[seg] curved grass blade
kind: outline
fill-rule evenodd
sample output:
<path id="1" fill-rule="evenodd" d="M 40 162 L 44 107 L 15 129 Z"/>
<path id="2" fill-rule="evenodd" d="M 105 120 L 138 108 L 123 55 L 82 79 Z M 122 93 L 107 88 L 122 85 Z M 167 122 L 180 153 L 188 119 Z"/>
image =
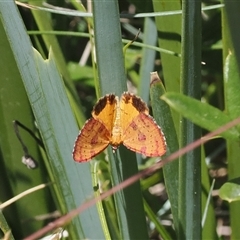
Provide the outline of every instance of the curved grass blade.
<path id="1" fill-rule="evenodd" d="M 161 98 L 169 104 L 173 109 L 179 113 L 184 117 L 187 118 L 196 124 L 210 131 L 213 131 L 231 121 L 232 119 L 227 115 L 218 109 L 208 104 L 199 101 L 193 98 L 177 93 L 165 93 Z M 239 140 L 239 133 L 235 126 L 234 128 L 228 130 L 221 134 L 221 136 L 227 139 Z"/>

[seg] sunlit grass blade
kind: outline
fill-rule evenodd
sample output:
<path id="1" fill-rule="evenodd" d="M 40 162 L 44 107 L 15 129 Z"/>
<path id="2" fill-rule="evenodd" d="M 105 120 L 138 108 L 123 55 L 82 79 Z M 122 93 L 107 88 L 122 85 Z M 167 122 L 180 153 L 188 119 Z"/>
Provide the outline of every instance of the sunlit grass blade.
<path id="1" fill-rule="evenodd" d="M 193 98 L 188 97 L 178 93 L 167 93 L 161 98 L 168 103 L 174 110 L 182 114 L 186 118 L 187 118 L 196 124 L 210 131 L 216 130 L 219 127 L 224 125 L 232 120 L 228 115 L 216 108 L 208 104 L 199 101 Z M 239 133 L 236 128 L 232 128 L 221 134 L 223 137 L 231 139 L 235 139 L 235 140 L 239 138 Z"/>
<path id="2" fill-rule="evenodd" d="M 149 95 L 149 91 L 150 87 L 149 80 L 149 73 L 153 71 L 154 69 L 155 59 L 156 53 L 154 50 L 146 49 L 148 48 L 143 48 L 142 52 L 142 56 L 140 70 L 140 79 L 139 90 L 139 94 L 144 101 L 148 103 Z M 157 41 L 157 32 L 155 22 L 151 19 L 146 17 L 145 21 L 144 32 L 144 36 L 143 43 L 146 44 L 150 45 L 155 46 Z"/>
<path id="3" fill-rule="evenodd" d="M 32 49 L 30 42 L 16 8 L 13 2 L 4 2 L 0 7 L 1 15 L 4 22 L 6 34 L 11 44 L 12 52 L 25 87 L 36 121 L 39 130 L 41 135 L 54 176 L 55 182 L 58 188 L 58 196 L 62 196 L 57 201 L 61 201 L 62 211 L 69 211 L 86 201 L 89 197 L 93 197 L 92 183 L 90 172 L 90 168 L 88 164 L 78 165 L 73 160 L 71 154 L 75 138 L 78 133 L 78 128 L 67 97 L 64 85 L 51 54 L 49 60 L 44 61 L 38 52 Z M 70 228 L 75 230 L 70 233 L 77 238 L 104 238 L 96 207 L 89 209 L 72 221 Z M 11 9 L 11 15 L 7 10 Z M 19 36 L 17 39 L 16 34 Z"/>
<path id="4" fill-rule="evenodd" d="M 168 156 L 179 149 L 179 146 L 176 132 L 172 117 L 171 111 L 169 106 L 163 101 L 159 98 L 165 93 L 165 89 L 163 85 L 156 72 L 151 73 L 151 84 L 150 93 L 153 112 L 154 117 L 157 122 L 162 129 L 162 130 L 165 135 L 167 147 L 167 151 L 166 156 Z M 166 187 L 171 205 L 171 209 L 172 211 L 174 224 L 177 225 L 178 220 L 178 205 L 179 185 L 178 181 L 179 173 L 178 160 L 168 164 L 163 167 L 164 176 Z M 177 226 L 174 227 L 177 228 Z"/>

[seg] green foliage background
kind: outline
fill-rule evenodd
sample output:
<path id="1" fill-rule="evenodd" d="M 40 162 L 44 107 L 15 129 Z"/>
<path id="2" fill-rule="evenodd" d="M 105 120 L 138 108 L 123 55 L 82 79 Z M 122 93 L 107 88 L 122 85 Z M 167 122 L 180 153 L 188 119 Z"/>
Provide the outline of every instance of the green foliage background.
<path id="1" fill-rule="evenodd" d="M 75 139 L 85 120 L 90 117 L 92 107 L 100 96 L 113 92 L 118 95 L 127 90 L 138 94 L 148 103 L 156 121 L 162 127 L 168 145 L 167 156 L 206 133 L 214 130 L 239 116 L 239 62 L 240 56 L 237 50 L 239 39 L 236 23 L 239 18 L 237 1 L 223 4 L 194 1 L 133 1 L 101 1 L 93 0 L 92 14 L 87 13 L 86 6 L 74 1 L 68 3 L 58 1 L 59 8 L 36 1 L 27 2 L 36 9 L 16 5 L 14 1 L 0 2 L 0 48 L 1 52 L 0 65 L 0 162 L 0 199 L 2 203 L 22 192 L 42 183 L 54 183 L 44 189 L 28 195 L 2 210 L 0 220 L 3 237 L 11 228 L 12 234 L 8 239 L 21 239 L 40 229 L 56 217 L 66 213 L 106 190 L 154 163 L 155 159 L 145 159 L 121 147 L 117 155 L 113 155 L 111 148 L 97 156 L 90 163 L 78 164 L 73 161 L 71 154 Z M 229 227 L 233 239 L 240 239 L 240 231 L 238 224 L 239 201 L 236 195 L 239 185 L 239 127 L 235 127 L 205 145 L 202 149 L 191 152 L 182 158 L 167 165 L 161 170 L 85 211 L 65 226 L 71 239 L 143 239 L 152 238 L 175 239 L 215 239 L 229 235 L 217 230 L 219 220 Z M 13 129 L 12 120 L 18 120 L 30 129 L 42 140 L 44 147 L 40 147 L 26 131 L 20 129 L 20 133 L 31 155 L 39 164 L 39 169 L 29 170 L 21 162 L 23 151 Z M 222 198 L 232 203 L 222 202 L 218 196 L 208 199 L 212 194 L 211 186 L 213 178 L 217 178 L 213 189 L 219 190 L 229 177 L 230 181 L 220 190 Z M 164 83 L 156 82 L 150 86 L 150 75 L 151 71 L 157 71 Z M 123 46 L 136 36 L 139 28 L 141 29 L 138 39 L 123 51 Z M 134 8 L 135 15 L 125 13 Z M 225 216 L 223 210 L 229 212 L 229 218 Z M 162 186 L 164 190 L 152 191 Z M 212 10 L 204 9 L 213 6 Z M 221 209 L 220 213 L 213 209 Z M 219 176 L 221 170 L 224 176 Z"/>

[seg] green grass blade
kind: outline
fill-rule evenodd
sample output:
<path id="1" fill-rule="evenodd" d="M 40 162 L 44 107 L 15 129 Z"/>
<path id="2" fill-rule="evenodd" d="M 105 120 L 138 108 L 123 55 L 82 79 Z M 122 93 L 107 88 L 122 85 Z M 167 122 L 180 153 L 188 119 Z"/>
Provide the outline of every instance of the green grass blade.
<path id="1" fill-rule="evenodd" d="M 167 93 L 161 98 L 168 103 L 174 110 L 182 114 L 183 117 L 187 118 L 196 124 L 210 131 L 213 131 L 222 126 L 226 124 L 232 120 L 228 115 L 216 108 L 208 104 L 201 102 L 197 100 L 178 93 Z M 235 140 L 239 138 L 239 131 L 235 128 L 231 128 L 220 135 L 227 139 L 231 139 Z"/>
<path id="2" fill-rule="evenodd" d="M 148 217 L 149 217 L 149 218 L 155 225 L 156 230 L 158 231 L 162 239 L 171 239 L 171 237 L 165 228 L 165 227 L 160 224 L 158 219 L 156 217 L 154 213 L 149 205 L 145 199 L 144 202 L 144 207 Z"/>
<path id="3" fill-rule="evenodd" d="M 76 168 L 76 164 L 73 160 L 71 154 L 74 140 L 78 131 L 76 125 L 61 78 L 58 72 L 55 64 L 50 55 L 50 60 L 44 62 L 40 55 L 35 51 L 35 61 L 37 65 L 38 76 L 40 80 L 33 89 L 28 89 L 29 94 L 32 104 L 35 115 L 48 155 L 58 185 L 62 193 L 63 201 L 66 205 L 68 211 L 79 204 L 84 202 L 93 192 L 92 188 L 89 164 L 84 164 Z M 82 237 L 91 235 L 93 239 L 102 235 L 102 231 L 97 212 L 95 207 L 89 209 L 74 220 L 77 227 L 78 234 Z M 91 231 L 91 227 L 95 229 L 95 231 Z M 31 94 L 32 90 L 35 94 Z"/>
<path id="4" fill-rule="evenodd" d="M 238 71 L 240 71 L 240 52 L 239 48 L 240 36 L 240 32 L 238 31 L 239 27 L 238 24 L 240 20 L 239 12 L 240 6 L 240 2 L 238 1 L 224 1 L 225 4 L 225 8 L 226 16 L 228 20 L 228 26 L 224 26 L 229 28 L 229 32 L 231 37 L 232 43 L 236 56 L 238 68 Z"/>
<path id="5" fill-rule="evenodd" d="M 202 239 L 218 239 L 216 231 L 216 224 L 212 194 L 213 189 L 215 181 L 214 179 L 212 182 L 210 187 L 209 173 L 209 169 L 206 164 L 205 156 L 204 151 L 204 146 L 201 147 L 202 156 L 201 163 L 202 183 Z"/>
<path id="6" fill-rule="evenodd" d="M 225 94 L 225 109 L 227 114 L 233 119 L 234 119 L 240 116 L 240 106 L 239 104 L 240 100 L 240 96 L 239 92 L 240 88 L 240 77 L 238 69 L 237 61 L 236 60 L 236 56 L 234 52 L 232 53 L 230 52 L 225 61 L 224 74 Z"/>
<path id="7" fill-rule="evenodd" d="M 158 45 L 162 48 L 176 53 L 177 54 L 181 54 L 181 25 L 182 19 L 181 15 L 171 15 L 169 16 L 159 17 L 155 17 L 156 24 L 158 37 Z M 179 92 L 180 90 L 180 63 L 181 59 L 175 55 L 167 53 L 161 52 L 161 60 L 163 68 L 163 79 L 165 84 L 166 92 L 170 91 Z M 166 0 L 164 1 L 153 1 L 154 13 L 159 13 L 157 12 L 164 13 L 169 11 L 180 10 L 181 8 L 181 1 L 170 1 Z M 179 115 L 173 112 L 173 118 L 175 126 L 175 129 L 179 129 Z M 177 133 L 178 136 L 178 130 Z"/>
<path id="8" fill-rule="evenodd" d="M 14 240 L 14 238 L 11 232 L 11 228 L 9 227 L 7 222 L 1 210 L 0 217 L 0 228 L 3 233 L 5 236 L 3 239 Z M 8 237 L 5 237 L 7 236 L 8 234 Z"/>
<path id="9" fill-rule="evenodd" d="M 152 73 L 151 78 L 152 78 L 152 82 L 151 86 L 150 91 L 151 102 L 153 110 L 153 114 L 156 121 L 162 129 L 162 130 L 165 135 L 167 147 L 167 151 L 166 156 L 167 156 L 179 149 L 179 146 L 176 131 L 174 125 L 170 108 L 165 102 L 160 99 L 161 95 L 165 94 L 165 89 L 161 81 L 156 73 Z M 179 163 L 177 160 L 168 164 L 163 167 L 164 177 L 169 199 L 171 204 L 171 208 L 175 227 L 177 230 L 178 216 L 178 205 L 179 185 L 178 181 L 179 175 Z"/>
<path id="10" fill-rule="evenodd" d="M 99 92 L 103 95 L 110 93 L 114 93 L 119 96 L 121 96 L 122 92 L 126 90 L 126 79 L 124 67 L 124 62 L 120 29 L 119 20 L 118 6 L 116 1 L 112 0 L 99 3 L 98 1 L 93 1 L 93 5 L 95 40 L 97 61 L 98 71 L 100 86 Z M 106 12 L 108 14 L 105 16 Z M 108 10 L 111 9 L 111 11 Z"/>
<path id="11" fill-rule="evenodd" d="M 12 49 L 12 44 L 18 47 L 19 39 L 15 37 L 18 33 L 15 28 L 18 27 L 18 23 L 14 26 L 14 21 L 19 21 L 19 15 L 17 14 L 13 3 L 5 3 L 1 3 L 0 16 L 1 16 L 0 29 L 0 47 L 1 51 L 0 66 L 1 71 L 0 86 L 1 91 L 0 106 L 0 143 L 1 155 L 0 153 L 1 168 L 0 172 L 1 178 L 1 189 L 0 193 L 1 201 L 3 202 L 22 192 L 47 180 L 43 176 L 47 174 L 41 163 L 42 159 L 39 153 L 37 143 L 33 139 L 26 131 L 19 129 L 20 134 L 24 142 L 28 149 L 30 155 L 38 161 L 40 166 L 38 169 L 32 170 L 27 169 L 21 162 L 21 159 L 24 154 L 21 146 L 14 132 L 13 124 L 13 120 L 17 120 L 32 130 L 36 130 L 30 104 L 27 97 L 15 59 Z M 12 232 L 17 239 L 21 239 L 25 236 L 35 231 L 43 226 L 43 221 L 28 221 L 28 228 L 21 224 L 22 219 L 30 219 L 34 216 L 49 212 L 49 207 L 47 203 L 53 201 L 47 189 L 37 192 L 24 198 L 12 205 L 6 208 L 3 212 L 12 230 Z M 11 41 L 8 35 L 13 35 L 16 41 Z M 43 199 L 46 201 L 33 201 L 33 199 Z M 13 15 L 17 17 L 9 17 Z M 7 13 L 8 17 L 5 16 Z"/>
<path id="12" fill-rule="evenodd" d="M 47 35 L 43 34 L 42 37 L 46 48 L 49 50 L 50 48 L 51 47 L 56 59 L 57 60 L 55 60 L 59 70 L 61 73 L 66 83 L 74 96 L 75 97 L 77 96 L 76 93 L 75 89 L 71 80 L 69 76 L 69 74 L 67 70 L 65 61 L 57 39 L 55 35 Z M 40 11 L 32 10 L 32 13 L 40 32 L 43 31 L 53 31 L 53 22 L 52 24 L 50 13 L 44 11 Z M 42 2 L 38 1 L 30 1 L 27 3 L 37 6 L 42 6 Z"/>
<path id="13" fill-rule="evenodd" d="M 127 89 L 123 53 L 119 20 L 118 2 L 116 0 L 104 1 L 104 2 L 95 0 L 93 3 L 94 31 L 96 51 L 98 71 L 99 83 L 100 89 L 96 90 L 103 95 L 110 93 L 114 93 L 119 96 Z M 115 200 L 120 229 L 121 238 L 126 239 L 147 239 L 146 223 L 145 219 L 140 186 L 139 181 L 137 183 L 122 191 L 115 194 Z M 136 161 L 133 153 L 126 152 L 120 148 L 121 158 L 119 154 L 113 156 L 112 149 L 109 148 L 108 152 L 113 183 L 115 185 L 138 172 Z"/>
<path id="14" fill-rule="evenodd" d="M 179 195 L 179 219 L 178 238 L 183 239 L 201 239 L 202 234 L 201 219 L 202 214 L 201 211 L 201 152 L 200 148 L 197 148 L 180 157 L 179 162 L 179 191 L 182 195 Z M 201 24 L 202 20 L 201 15 L 201 1 L 184 0 L 182 3 L 183 14 L 182 23 L 182 50 L 181 73 L 181 78 L 180 89 L 183 94 L 199 99 L 201 94 L 201 54 L 202 50 L 201 45 Z M 180 129 L 179 148 L 184 147 L 201 137 L 201 128 L 197 126 L 187 119 L 181 118 Z"/>
<path id="15" fill-rule="evenodd" d="M 224 82 L 225 104 L 225 108 L 227 113 L 231 119 L 238 117 L 240 115 L 239 102 L 239 92 L 240 88 L 239 81 L 240 83 L 239 68 L 239 63 L 237 59 L 237 55 L 238 50 L 232 47 L 236 45 L 231 41 L 237 38 L 238 33 L 231 32 L 233 30 L 235 23 L 229 27 L 228 22 L 231 23 L 231 21 L 229 18 L 239 18 L 233 10 L 232 16 L 228 16 L 228 20 L 226 20 L 226 8 L 223 12 L 223 17 L 222 21 L 223 25 L 223 37 L 224 43 L 223 47 L 224 55 Z M 227 143 L 228 170 L 228 179 L 231 180 L 239 177 L 239 172 L 235 169 L 239 169 L 240 165 L 239 160 L 239 152 L 240 148 L 239 146 L 239 142 L 234 140 L 228 140 Z M 231 236 L 234 240 L 240 238 L 240 230 L 237 223 L 238 214 L 237 214 L 240 210 L 240 202 L 238 201 L 230 204 L 230 220 L 232 233 Z M 234 36 L 234 39 L 230 35 Z M 234 3 L 229 5 L 234 5 Z"/>
<path id="16" fill-rule="evenodd" d="M 89 164 L 77 165 L 73 160 L 71 154 L 73 146 L 78 130 L 75 119 L 70 106 L 63 83 L 54 61 L 50 56 L 50 60 L 44 61 L 40 55 L 32 49 L 31 45 L 16 8 L 13 2 L 5 2 L 0 4 L 1 17 L 5 27 L 6 34 L 11 44 L 12 52 L 16 62 L 32 107 L 38 127 L 42 137 L 53 172 L 55 177 L 55 181 L 61 193 L 62 201 L 68 211 L 69 211 L 81 204 L 93 193 L 91 181 L 90 169 Z M 87 210 L 82 214 L 73 220 L 71 226 L 75 231 L 76 235 L 73 233 L 77 238 L 104 238 L 96 207 Z"/>
<path id="17" fill-rule="evenodd" d="M 139 94 L 144 101 L 148 103 L 149 95 L 149 91 L 150 87 L 149 80 L 149 73 L 153 71 L 154 64 L 155 60 L 156 52 L 153 50 L 145 48 L 143 48 L 142 55 L 140 71 L 140 79 L 139 90 Z M 155 46 L 156 44 L 157 38 L 157 34 L 155 22 L 151 19 L 146 17 L 144 25 L 144 36 L 143 43 L 148 45 L 152 45 Z"/>

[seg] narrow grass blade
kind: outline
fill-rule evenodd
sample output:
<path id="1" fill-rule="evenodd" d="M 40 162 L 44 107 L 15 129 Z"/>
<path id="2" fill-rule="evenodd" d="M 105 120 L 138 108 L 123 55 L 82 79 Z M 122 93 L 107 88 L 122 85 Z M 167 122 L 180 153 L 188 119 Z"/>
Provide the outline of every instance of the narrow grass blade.
<path id="1" fill-rule="evenodd" d="M 151 72 L 155 69 L 153 69 L 155 61 L 156 51 L 150 49 L 144 48 L 143 47 L 142 55 L 140 71 L 140 79 L 139 90 L 139 94 L 144 101 L 148 103 L 149 95 L 149 91 L 150 87 L 149 80 L 149 72 Z M 155 46 L 156 45 L 157 37 L 157 32 L 155 23 L 152 19 L 148 18 L 145 19 L 144 28 L 144 36 L 143 43 L 149 45 Z"/>
<path id="2" fill-rule="evenodd" d="M 179 159 L 179 191 L 182 195 L 179 195 L 179 218 L 178 239 L 201 239 L 202 237 L 201 219 L 202 215 L 201 208 L 201 152 L 200 148 L 190 151 Z M 201 24 L 202 20 L 201 15 L 201 1 L 183 0 L 182 5 L 183 14 L 182 17 L 182 48 L 181 71 L 180 90 L 182 94 L 193 97 L 200 100 L 201 92 L 201 55 L 202 51 L 201 44 Z M 179 147 L 181 148 L 200 138 L 201 136 L 201 128 L 195 125 L 190 121 L 181 117 L 180 122 L 180 128 Z"/>
<path id="3" fill-rule="evenodd" d="M 110 93 L 114 93 L 119 96 L 127 89 L 123 53 L 119 20 L 119 14 L 118 1 L 114 0 L 103 1 L 93 0 L 94 31 L 96 51 L 99 81 L 100 89 L 96 90 L 103 95 Z M 122 239 L 147 239 L 147 234 L 146 225 L 141 192 L 139 181 L 128 188 L 115 194 L 115 201 L 118 217 L 120 234 Z M 114 154 L 114 156 L 111 148 L 108 149 L 108 153 L 112 177 L 113 185 L 117 185 L 125 179 L 137 173 L 138 172 L 135 154 L 129 152 L 120 147 L 120 154 Z"/>
<path id="4" fill-rule="evenodd" d="M 181 25 L 182 19 L 181 15 L 170 15 L 163 18 L 159 17 L 155 17 L 156 24 L 158 37 L 158 45 L 162 48 L 170 51 L 175 53 L 175 55 L 167 53 L 161 52 L 161 61 L 163 70 L 160 76 L 163 80 L 167 92 L 171 91 L 178 92 L 180 91 L 180 64 L 181 60 L 179 56 L 181 53 Z M 181 1 L 171 1 L 165 0 L 163 1 L 153 1 L 154 12 L 163 14 L 167 12 L 179 10 L 181 13 Z M 177 129 L 177 135 L 179 135 L 178 128 L 179 130 L 179 114 L 172 113 L 176 131 Z"/>
<path id="5" fill-rule="evenodd" d="M 225 106 L 226 112 L 232 119 L 238 116 L 240 112 L 239 107 L 239 92 L 240 88 L 239 83 L 240 78 L 239 73 L 239 51 L 236 47 L 236 42 L 238 38 L 239 33 L 236 29 L 236 22 L 239 17 L 235 11 L 238 8 L 234 8 L 240 3 L 226 3 L 227 7 L 222 11 L 223 16 L 222 17 L 223 38 L 224 68 L 224 82 Z M 239 142 L 235 140 L 228 140 L 227 143 L 228 174 L 228 179 L 231 180 L 239 177 L 239 172 L 235 170 L 240 167 L 239 160 L 239 151 L 240 149 Z M 231 236 L 234 240 L 240 238 L 240 229 L 237 224 L 238 220 L 238 214 L 237 214 L 240 210 L 240 201 L 235 201 L 230 204 L 230 214 L 231 232 L 232 230 Z M 238 131 L 240 129 L 237 125 Z M 232 20 L 235 18 L 234 23 Z M 232 9 L 233 11 L 229 10 Z"/>
<path id="6" fill-rule="evenodd" d="M 230 52 L 227 57 L 225 62 L 224 73 L 225 99 L 225 103 L 226 113 L 233 119 L 237 118 L 240 114 L 240 104 L 239 106 L 240 98 L 239 92 L 240 88 L 240 77 L 235 53 Z"/>
<path id="7" fill-rule="evenodd" d="M 153 114 L 156 121 L 162 129 L 166 139 L 167 149 L 166 157 L 179 149 L 179 146 L 176 132 L 172 117 L 171 111 L 169 106 L 162 100 L 160 98 L 164 93 L 165 95 L 165 90 L 163 84 L 156 73 L 152 73 L 151 76 L 152 81 L 150 90 L 151 102 L 153 110 Z M 177 228 L 178 218 L 178 205 L 179 185 L 178 181 L 179 175 L 179 161 L 173 161 L 163 167 L 164 177 L 165 182 L 168 195 L 171 205 L 171 207 L 175 229 Z"/>

